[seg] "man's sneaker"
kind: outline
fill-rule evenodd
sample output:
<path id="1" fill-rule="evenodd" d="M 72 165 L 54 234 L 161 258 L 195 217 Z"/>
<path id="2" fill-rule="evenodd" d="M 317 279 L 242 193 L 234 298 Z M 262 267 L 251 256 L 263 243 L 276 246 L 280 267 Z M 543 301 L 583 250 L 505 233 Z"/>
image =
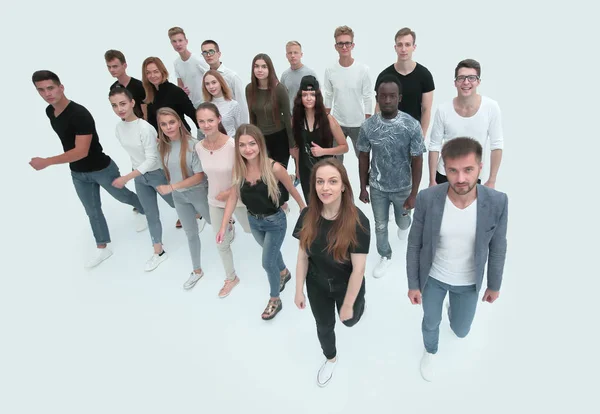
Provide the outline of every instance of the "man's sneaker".
<path id="1" fill-rule="evenodd" d="M 420 364 L 420 369 L 423 379 L 429 382 L 433 381 L 434 375 L 433 363 L 436 355 L 424 351 Z"/>
<path id="2" fill-rule="evenodd" d="M 284 289 L 286 284 L 291 278 L 291 274 L 289 270 L 287 268 L 285 274 L 280 276 L 280 291 L 281 293 Z"/>
<path id="3" fill-rule="evenodd" d="M 85 267 L 89 269 L 95 267 L 105 260 L 110 257 L 113 253 L 108 247 L 104 248 L 97 248 L 95 254 L 86 262 Z"/>
<path id="4" fill-rule="evenodd" d="M 219 298 L 224 298 L 228 296 L 235 287 L 239 284 L 240 280 L 237 276 L 232 280 L 226 280 L 223 287 L 222 288 L 219 292 Z"/>
<path id="5" fill-rule="evenodd" d="M 152 271 L 157 268 L 160 264 L 168 258 L 166 251 L 162 250 L 164 251 L 160 254 L 153 254 L 151 258 L 147 261 L 145 267 L 145 271 L 148 272 Z"/>
<path id="6" fill-rule="evenodd" d="M 320 387 L 324 387 L 328 384 L 332 377 L 337 363 L 337 356 L 334 361 L 326 360 L 318 372 L 317 379 L 317 383 Z"/>
<path id="7" fill-rule="evenodd" d="M 137 214 L 135 217 L 135 224 L 136 230 L 137 232 L 141 232 L 147 229 L 148 227 L 147 219 L 145 215 L 143 214 Z"/>
<path id="8" fill-rule="evenodd" d="M 191 272 L 189 277 L 187 281 L 184 283 L 183 288 L 187 290 L 193 288 L 198 281 L 204 276 L 204 273 L 202 269 L 200 273 L 192 272 Z"/>
<path id="9" fill-rule="evenodd" d="M 387 270 L 391 264 L 391 259 L 389 259 L 385 257 L 381 257 L 379 262 L 375 268 L 373 272 L 373 277 L 376 278 L 380 278 L 384 276 L 386 274 Z"/>
<path id="10" fill-rule="evenodd" d="M 199 232 L 202 232 L 205 226 L 206 222 L 206 220 L 202 217 L 200 216 L 197 221 L 198 227 Z"/>

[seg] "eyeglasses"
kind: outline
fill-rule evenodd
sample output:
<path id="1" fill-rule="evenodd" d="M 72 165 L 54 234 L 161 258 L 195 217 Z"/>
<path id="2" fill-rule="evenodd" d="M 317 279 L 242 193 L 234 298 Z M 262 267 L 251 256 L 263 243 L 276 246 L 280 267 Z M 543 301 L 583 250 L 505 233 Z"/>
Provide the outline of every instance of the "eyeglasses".
<path id="1" fill-rule="evenodd" d="M 349 48 L 354 44 L 351 42 L 337 42 L 336 45 L 337 48 L 341 49 L 345 47 L 345 48 Z"/>
<path id="2" fill-rule="evenodd" d="M 479 76 L 475 75 L 467 75 L 469 76 L 460 75 L 455 78 L 455 81 L 459 83 L 464 83 L 465 80 L 467 80 L 471 83 L 473 83 L 480 79 Z"/>
<path id="3" fill-rule="evenodd" d="M 209 50 L 204 51 L 203 50 L 201 54 L 204 56 L 212 56 L 217 52 L 213 49 L 209 49 Z"/>

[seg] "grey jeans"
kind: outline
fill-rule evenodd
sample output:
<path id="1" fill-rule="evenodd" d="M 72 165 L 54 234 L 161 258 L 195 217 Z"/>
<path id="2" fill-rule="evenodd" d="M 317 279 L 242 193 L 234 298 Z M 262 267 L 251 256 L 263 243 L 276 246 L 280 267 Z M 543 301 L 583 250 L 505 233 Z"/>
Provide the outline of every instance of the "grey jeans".
<path id="1" fill-rule="evenodd" d="M 350 137 L 352 143 L 352 147 L 354 151 L 357 158 L 357 160 L 359 156 L 359 152 L 357 146 L 358 139 L 360 130 L 360 127 L 349 127 L 341 126 L 342 130 L 345 136 L 346 137 Z M 341 154 L 336 156 L 342 163 L 345 155 Z M 334 147 L 338 146 L 334 139 Z"/>
<path id="2" fill-rule="evenodd" d="M 208 187 L 197 186 L 184 191 L 176 191 L 172 193 L 177 213 L 187 237 L 189 249 L 193 267 L 193 271 L 201 269 L 201 242 L 199 236 L 199 231 L 196 216 L 198 213 L 211 225 L 211 220 L 207 197 L 208 193 Z"/>
<path id="3" fill-rule="evenodd" d="M 162 168 L 157 170 L 149 171 L 141 175 L 134 178 L 136 192 L 141 203 L 144 209 L 148 224 L 149 231 L 151 238 L 153 244 L 162 244 L 162 226 L 161 224 L 157 196 L 160 195 L 171 207 L 175 207 L 172 194 L 165 195 L 161 195 L 157 192 L 156 188 L 160 185 L 164 185 L 168 184 L 166 177 Z"/>
<path id="4" fill-rule="evenodd" d="M 388 230 L 389 212 L 390 204 L 393 204 L 396 223 L 401 230 L 407 230 L 411 223 L 410 211 L 404 209 L 403 205 L 411 192 L 411 188 L 398 192 L 383 192 L 370 186 L 370 199 L 375 221 L 375 230 L 377 251 L 381 257 L 385 257 L 391 260 L 392 252 L 391 247 L 389 243 Z"/>
<path id="5" fill-rule="evenodd" d="M 233 234 L 228 225 L 223 242 L 217 245 L 217 249 L 221 258 L 222 263 L 225 270 L 226 280 L 235 280 L 236 274 L 233 259 L 233 254 L 231 248 L 231 244 L 233 240 Z M 246 233 L 251 233 L 246 206 L 242 206 L 236 207 L 233 214 Z M 213 228 L 215 235 L 219 232 L 224 216 L 225 208 L 210 205 L 210 209 L 211 219 L 216 222 Z"/>

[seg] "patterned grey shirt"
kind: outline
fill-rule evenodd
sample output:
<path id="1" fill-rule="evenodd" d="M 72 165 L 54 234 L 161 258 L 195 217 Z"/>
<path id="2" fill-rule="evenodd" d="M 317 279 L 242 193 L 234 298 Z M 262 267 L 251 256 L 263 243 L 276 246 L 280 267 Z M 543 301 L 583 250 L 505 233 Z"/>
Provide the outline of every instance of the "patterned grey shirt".
<path id="1" fill-rule="evenodd" d="M 423 140 L 422 131 L 419 122 L 409 115 L 399 111 L 397 116 L 392 119 L 385 119 L 378 113 L 365 120 L 360 129 L 357 147 L 360 152 L 371 152 L 371 167 L 369 183 L 371 187 L 384 192 L 399 192 L 412 188 L 412 176 L 411 163 L 412 157 L 422 155 L 426 150 Z"/>

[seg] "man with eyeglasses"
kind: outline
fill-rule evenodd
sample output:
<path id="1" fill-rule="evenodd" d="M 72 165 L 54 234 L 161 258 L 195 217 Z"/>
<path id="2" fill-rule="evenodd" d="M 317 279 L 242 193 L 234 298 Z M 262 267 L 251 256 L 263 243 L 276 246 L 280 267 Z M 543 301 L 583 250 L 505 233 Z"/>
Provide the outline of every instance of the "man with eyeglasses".
<path id="1" fill-rule="evenodd" d="M 382 71 L 379 75 L 376 82 L 383 76 L 388 74 L 394 76 L 400 81 L 403 91 L 401 100 L 398 105 L 399 110 L 410 115 L 418 121 L 421 125 L 423 137 L 425 138 L 430 124 L 433 94 L 435 87 L 432 75 L 426 67 L 414 61 L 412 57 L 416 47 L 416 33 L 409 28 L 402 28 L 395 35 L 395 43 L 394 47 L 397 54 L 397 61 L 393 64 Z M 379 112 L 379 108 L 377 105 L 375 112 Z"/>
<path id="2" fill-rule="evenodd" d="M 474 59 L 465 59 L 458 63 L 455 69 L 455 86 L 457 90 L 457 95 L 453 100 L 442 105 L 437 109 L 431 133 L 429 149 L 429 159 L 430 187 L 447 182 L 446 174 L 443 161 L 439 155 L 444 143 L 457 137 L 467 136 L 477 140 L 482 146 L 487 159 L 487 148 L 491 151 L 489 169 L 485 167 L 488 163 L 484 160 L 483 164 L 485 172 L 480 175 L 484 176 L 489 170 L 489 179 L 484 183 L 486 187 L 495 188 L 496 180 L 502 158 L 503 140 L 503 134 L 500 109 L 496 101 L 477 93 L 477 88 L 481 81 L 481 65 Z"/>
<path id="3" fill-rule="evenodd" d="M 332 114 L 339 123 L 346 137 L 350 136 L 356 157 L 360 158 L 357 144 L 360 128 L 365 119 L 371 117 L 373 106 L 372 83 L 367 66 L 354 60 L 352 53 L 354 46 L 354 34 L 351 28 L 347 26 L 340 26 L 334 31 L 335 47 L 339 55 L 339 60 L 325 70 L 323 92 L 325 105 L 327 112 Z M 338 156 L 342 162 L 344 156 Z"/>
<path id="4" fill-rule="evenodd" d="M 179 27 L 174 27 L 168 30 L 168 36 L 175 51 L 178 52 L 179 56 L 174 63 L 178 86 L 184 90 L 189 97 L 194 106 L 197 107 L 203 102 L 202 85 L 203 76 L 208 69 L 208 65 L 203 61 L 199 59 L 188 50 L 188 42 L 184 30 Z"/>
<path id="5" fill-rule="evenodd" d="M 247 103 L 245 97 L 245 85 L 242 84 L 242 80 L 237 74 L 237 73 L 226 67 L 222 63 L 220 60 L 221 54 L 219 46 L 217 42 L 213 40 L 205 40 L 201 46 L 203 58 L 210 68 L 210 69 L 218 71 L 224 78 L 232 92 L 233 99 L 239 103 L 242 115 L 242 121 L 247 123 L 249 120 Z"/>

